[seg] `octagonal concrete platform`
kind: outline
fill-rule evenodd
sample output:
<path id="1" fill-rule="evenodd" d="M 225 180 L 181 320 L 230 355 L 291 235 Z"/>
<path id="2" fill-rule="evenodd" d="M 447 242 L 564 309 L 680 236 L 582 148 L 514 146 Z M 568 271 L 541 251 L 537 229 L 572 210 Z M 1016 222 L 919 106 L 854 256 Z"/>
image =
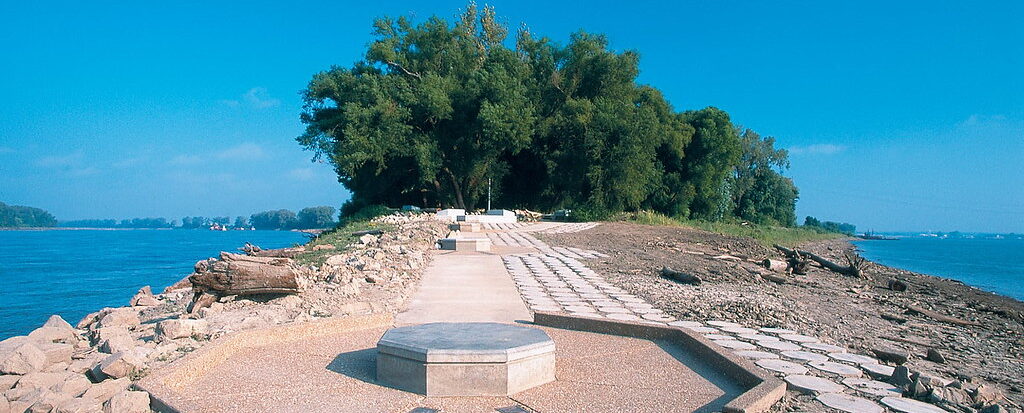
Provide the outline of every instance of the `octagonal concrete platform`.
<path id="1" fill-rule="evenodd" d="M 480 412 L 515 406 L 538 412 L 584 411 L 591 412 L 714 412 L 758 412 L 766 410 L 785 393 L 785 383 L 750 363 L 733 355 L 700 336 L 675 328 L 538 313 L 535 325 L 549 335 L 556 344 L 556 381 L 504 397 L 429 397 L 378 385 L 375 372 L 376 354 L 375 343 L 393 323 L 389 315 L 341 318 L 241 332 L 225 336 L 143 379 L 136 386 L 153 394 L 153 407 L 162 412 L 249 412 L 253 411 L 318 412 L 354 411 L 406 413 L 420 406 L 447 412 Z"/>
<path id="2" fill-rule="evenodd" d="M 545 332 L 536 328 L 497 323 L 430 323 L 389 329 L 377 343 L 377 381 L 383 385 L 430 396 L 507 396 L 555 380 L 555 344 Z"/>

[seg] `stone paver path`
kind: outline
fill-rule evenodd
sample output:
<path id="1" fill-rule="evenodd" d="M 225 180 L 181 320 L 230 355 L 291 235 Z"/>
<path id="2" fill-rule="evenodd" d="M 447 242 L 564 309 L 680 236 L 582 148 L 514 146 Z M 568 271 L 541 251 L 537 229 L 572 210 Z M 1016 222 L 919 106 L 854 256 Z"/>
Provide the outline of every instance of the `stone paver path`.
<path id="1" fill-rule="evenodd" d="M 553 247 L 534 237 L 531 233 L 560 233 L 582 231 L 598 225 L 593 223 L 522 223 L 518 224 L 485 224 L 486 235 L 498 249 L 511 247 L 515 252 L 500 256 L 505 271 L 500 271 L 508 283 L 503 285 L 515 289 L 523 309 L 530 311 L 561 312 L 578 316 L 603 318 L 673 326 L 699 333 L 724 347 L 785 379 L 793 390 L 816 394 L 816 400 L 834 410 L 852 412 L 881 412 L 889 409 L 905 412 L 938 412 L 943 410 L 930 404 L 900 397 L 898 389 L 882 381 L 892 376 L 894 368 L 870 356 L 851 353 L 844 347 L 823 342 L 820 338 L 789 329 L 766 326 L 746 325 L 726 320 L 677 320 L 643 299 L 611 284 L 607 279 L 586 266 L 586 260 L 608 256 L 600 252 L 575 248 Z M 508 288 L 502 299 L 508 301 Z M 523 253 L 524 248 L 534 251 Z M 866 374 L 872 378 L 862 378 Z"/>

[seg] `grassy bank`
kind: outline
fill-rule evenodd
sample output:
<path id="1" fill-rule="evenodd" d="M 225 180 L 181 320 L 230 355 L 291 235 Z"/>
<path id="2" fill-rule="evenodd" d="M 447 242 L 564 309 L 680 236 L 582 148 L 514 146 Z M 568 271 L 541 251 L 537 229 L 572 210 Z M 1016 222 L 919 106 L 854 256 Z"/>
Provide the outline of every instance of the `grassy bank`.
<path id="1" fill-rule="evenodd" d="M 713 222 L 677 219 L 653 212 L 643 211 L 639 212 L 620 215 L 619 220 L 645 225 L 664 226 L 675 226 L 696 228 L 721 234 L 753 238 L 765 245 L 779 244 L 786 246 L 794 246 L 806 242 L 840 238 L 846 236 L 842 234 L 823 232 L 811 229 L 799 227 L 783 227 L 731 222 Z"/>
<path id="2" fill-rule="evenodd" d="M 350 221 L 341 226 L 323 233 L 315 239 L 306 244 L 307 252 L 298 255 L 295 259 L 298 264 L 321 266 L 328 257 L 339 253 L 347 248 L 347 246 L 357 241 L 357 236 L 352 235 L 353 232 L 378 229 L 386 231 L 392 229 L 390 225 L 375 223 L 368 220 L 359 220 L 357 221 Z M 327 244 L 333 245 L 335 249 L 329 249 L 314 251 L 313 247 Z"/>

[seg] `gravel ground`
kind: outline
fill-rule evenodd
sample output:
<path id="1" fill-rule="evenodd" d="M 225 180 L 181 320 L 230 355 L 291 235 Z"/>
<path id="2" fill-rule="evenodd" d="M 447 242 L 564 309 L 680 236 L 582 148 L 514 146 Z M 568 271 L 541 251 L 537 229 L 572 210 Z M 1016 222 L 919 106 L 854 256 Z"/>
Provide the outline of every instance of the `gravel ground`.
<path id="1" fill-rule="evenodd" d="M 980 379 L 998 385 L 1012 407 L 1024 404 L 1024 302 L 982 291 L 955 281 L 872 264 L 863 278 L 847 277 L 815 266 L 804 276 L 785 275 L 793 281 L 784 285 L 763 280 L 763 269 L 756 263 L 767 257 L 782 259 L 779 253 L 748 238 L 727 236 L 690 228 L 649 226 L 621 223 L 608 223 L 576 233 L 537 235 L 551 245 L 584 248 L 606 253 L 610 257 L 589 261 L 588 266 L 607 277 L 614 284 L 641 297 L 679 319 L 719 319 L 791 329 L 816 336 L 867 355 L 876 347 L 904 349 L 911 355 L 908 367 L 950 379 Z M 846 239 L 809 243 L 799 247 L 840 263 L 842 255 L 854 249 Z M 659 276 L 659 270 L 664 266 L 702 278 L 701 285 L 683 285 Z M 912 305 L 976 324 L 965 326 L 938 321 L 907 309 Z M 776 410 L 805 410 L 811 407 L 806 396 L 791 395 Z M 947 359 L 942 364 L 924 359 L 929 349 L 935 349 Z M 908 284 L 908 291 L 898 292 L 886 287 L 893 278 Z"/>

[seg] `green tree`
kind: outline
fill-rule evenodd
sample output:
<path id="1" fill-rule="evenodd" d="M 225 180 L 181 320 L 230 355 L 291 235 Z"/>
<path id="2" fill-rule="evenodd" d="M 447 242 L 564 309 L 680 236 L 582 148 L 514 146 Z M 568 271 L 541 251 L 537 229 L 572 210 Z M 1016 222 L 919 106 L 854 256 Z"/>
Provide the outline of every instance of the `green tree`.
<path id="1" fill-rule="evenodd" d="M 682 117 L 694 130 L 693 138 L 686 147 L 682 176 L 686 183 L 682 192 L 690 197 L 689 207 L 690 217 L 708 220 L 719 220 L 730 214 L 730 192 L 727 180 L 735 165 L 739 162 L 742 152 L 739 136 L 727 113 L 717 108 L 711 107 L 699 110 L 683 112 Z"/>
<path id="2" fill-rule="evenodd" d="M 474 209 L 489 188 L 499 206 L 546 210 L 571 207 L 587 218 L 600 218 L 614 212 L 649 209 L 675 216 L 714 220 L 740 215 L 790 225 L 796 220 L 791 210 L 797 194 L 792 182 L 778 174 L 773 142 L 737 131 L 727 113 L 714 107 L 678 113 L 656 88 L 638 83 L 639 53 L 611 50 L 606 36 L 583 32 L 572 33 L 566 46 L 532 34 L 525 26 L 517 32 L 514 49 L 505 46 L 508 31 L 491 8 L 479 9 L 472 3 L 451 23 L 435 16 L 417 25 L 405 18 L 381 18 L 374 22 L 374 37 L 363 60 L 347 68 L 335 67 L 315 75 L 303 92 L 305 133 L 296 139 L 301 145 L 334 166 L 340 181 L 354 196 L 340 209 L 343 217 L 374 206 L 391 205 L 453 206 Z"/>
<path id="3" fill-rule="evenodd" d="M 237 216 L 234 222 L 234 223 L 233 227 L 238 228 L 243 228 L 248 226 L 248 224 L 246 218 L 242 216 Z"/>
<path id="4" fill-rule="evenodd" d="M 307 229 L 316 229 L 329 228 L 335 224 L 334 218 L 335 208 L 328 206 L 319 206 L 315 207 L 308 207 L 301 210 L 297 213 L 298 228 Z"/>
<path id="5" fill-rule="evenodd" d="M 795 204 L 798 197 L 798 191 L 790 179 L 781 175 L 779 171 L 789 167 L 788 152 L 784 149 L 776 149 L 774 136 L 762 137 L 753 130 L 738 128 L 742 152 L 739 163 L 735 166 L 729 186 L 734 206 L 732 213 L 737 217 L 757 223 L 790 226 L 796 225 Z"/>
<path id="6" fill-rule="evenodd" d="M 405 18 L 381 18 L 374 23 L 376 40 L 372 42 L 364 60 L 349 69 L 335 68 L 316 75 L 305 92 L 306 109 L 302 118 L 308 129 L 297 141 L 320 156 L 327 156 L 335 167 L 340 180 L 362 204 L 442 203 L 472 209 L 486 186 L 487 178 L 499 179 L 508 169 L 499 157 L 506 152 L 514 153 L 529 144 L 534 116 L 532 105 L 527 98 L 525 66 L 515 53 L 501 45 L 507 34 L 506 28 L 497 22 L 492 7 L 479 10 L 471 3 L 454 26 L 436 17 L 415 27 Z"/>
<path id="7" fill-rule="evenodd" d="M 38 208 L 14 205 L 8 205 L 0 202 L 0 227 L 52 227 L 57 225 L 57 220 L 48 212 Z"/>
<path id="8" fill-rule="evenodd" d="M 272 230 L 291 229 L 296 228 L 298 221 L 295 213 L 285 209 L 275 210 L 266 211 L 254 214 L 250 218 L 250 224 L 257 229 L 264 230 Z"/>

